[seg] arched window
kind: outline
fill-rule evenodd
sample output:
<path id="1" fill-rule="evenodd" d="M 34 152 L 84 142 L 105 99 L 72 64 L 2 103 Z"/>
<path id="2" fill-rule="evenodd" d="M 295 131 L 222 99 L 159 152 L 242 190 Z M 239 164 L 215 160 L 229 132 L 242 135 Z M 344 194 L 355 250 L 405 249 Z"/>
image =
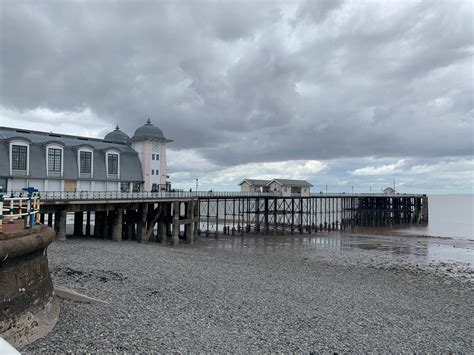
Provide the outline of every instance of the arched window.
<path id="1" fill-rule="evenodd" d="M 10 165 L 10 174 L 16 176 L 29 176 L 29 153 L 30 147 L 28 142 L 24 140 L 12 140 L 9 147 Z"/>
<path id="2" fill-rule="evenodd" d="M 111 150 L 106 152 L 106 162 L 107 174 L 107 178 L 114 179 L 119 179 L 120 177 L 120 156 L 119 152 L 114 150 Z"/>
<path id="3" fill-rule="evenodd" d="M 93 149 L 92 149 L 88 147 L 80 147 L 78 150 L 78 167 L 79 177 L 82 178 L 93 178 Z"/>
<path id="4" fill-rule="evenodd" d="M 56 144 L 48 144 L 46 147 L 46 152 L 47 174 L 49 176 L 56 176 L 60 177 L 63 176 L 63 146 Z"/>

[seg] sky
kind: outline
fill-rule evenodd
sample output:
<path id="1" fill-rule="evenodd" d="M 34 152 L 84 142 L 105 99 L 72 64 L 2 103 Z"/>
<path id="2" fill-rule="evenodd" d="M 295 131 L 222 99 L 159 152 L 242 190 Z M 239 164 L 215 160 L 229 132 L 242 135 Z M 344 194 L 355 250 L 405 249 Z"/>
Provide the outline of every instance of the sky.
<path id="1" fill-rule="evenodd" d="M 473 2 L 469 0 L 409 1 L 318 0 L 256 1 L 153 1 L 149 0 L 49 1 L 0 0 L 0 125 L 102 138 L 117 125 L 130 135 L 149 118 L 173 143 L 168 144 L 168 170 L 173 187 L 187 190 L 198 186 L 199 190 L 236 190 L 243 178 L 283 178 L 306 179 L 314 185 L 313 191 L 377 192 L 395 183 L 398 192 L 438 194 L 472 194 L 474 190 L 473 25 Z"/>

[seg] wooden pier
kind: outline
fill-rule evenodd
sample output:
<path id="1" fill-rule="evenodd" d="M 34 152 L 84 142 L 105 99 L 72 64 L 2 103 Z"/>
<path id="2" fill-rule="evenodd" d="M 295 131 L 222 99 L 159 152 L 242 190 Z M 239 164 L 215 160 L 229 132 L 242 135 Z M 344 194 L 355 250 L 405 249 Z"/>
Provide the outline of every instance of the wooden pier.
<path id="1" fill-rule="evenodd" d="M 212 192 L 200 193 L 166 193 L 74 192 L 40 192 L 41 201 L 40 210 L 40 222 L 54 227 L 57 239 L 65 239 L 66 233 L 67 213 L 74 213 L 73 235 L 112 239 L 118 241 L 125 239 L 141 242 L 153 241 L 177 245 L 182 241 L 191 244 L 199 236 L 218 236 L 219 234 L 242 235 L 246 233 L 277 234 L 313 233 L 324 231 L 345 230 L 360 226 L 365 227 L 378 227 L 428 222 L 428 196 L 422 195 L 333 194 L 313 194 L 307 197 L 296 195 L 289 197 L 278 196 L 271 193 Z"/>

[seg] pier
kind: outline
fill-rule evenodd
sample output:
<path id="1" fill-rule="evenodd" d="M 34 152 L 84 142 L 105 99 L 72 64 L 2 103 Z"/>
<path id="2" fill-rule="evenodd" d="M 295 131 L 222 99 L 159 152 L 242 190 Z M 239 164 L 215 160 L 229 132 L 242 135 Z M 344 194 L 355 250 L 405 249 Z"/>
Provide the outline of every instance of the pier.
<path id="1" fill-rule="evenodd" d="M 304 197 L 297 195 L 284 197 L 271 193 L 214 192 L 142 192 L 132 193 L 110 192 L 38 192 L 41 198 L 40 209 L 40 222 L 55 228 L 57 240 L 66 238 L 67 213 L 73 213 L 73 235 L 111 239 L 117 241 L 124 239 L 142 242 L 152 241 L 176 245 L 183 241 L 191 245 L 198 236 L 241 235 L 246 233 L 277 234 L 315 233 L 323 231 L 347 230 L 356 227 L 379 227 L 409 224 L 428 223 L 428 196 L 422 195 L 343 194 L 313 194 Z"/>

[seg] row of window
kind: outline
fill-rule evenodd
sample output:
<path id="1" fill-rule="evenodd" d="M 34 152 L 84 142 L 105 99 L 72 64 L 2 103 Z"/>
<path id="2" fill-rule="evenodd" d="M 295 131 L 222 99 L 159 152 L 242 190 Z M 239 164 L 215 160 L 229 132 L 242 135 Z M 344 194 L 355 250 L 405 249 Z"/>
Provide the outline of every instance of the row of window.
<path id="1" fill-rule="evenodd" d="M 21 145 L 12 145 L 12 170 L 17 171 L 26 171 L 28 164 L 28 147 Z M 62 173 L 62 149 L 54 148 L 48 148 L 47 155 L 47 166 L 48 172 L 55 173 Z M 79 156 L 79 174 L 92 174 L 92 152 L 86 151 L 80 151 Z M 114 153 L 107 153 L 107 173 L 110 175 L 118 175 L 119 159 L 119 155 Z"/>
<path id="2" fill-rule="evenodd" d="M 157 168 L 156 170 L 154 169 L 151 170 L 151 175 L 159 175 L 159 171 Z"/>
<path id="3" fill-rule="evenodd" d="M 152 154 L 152 160 L 159 160 L 159 154 Z"/>

